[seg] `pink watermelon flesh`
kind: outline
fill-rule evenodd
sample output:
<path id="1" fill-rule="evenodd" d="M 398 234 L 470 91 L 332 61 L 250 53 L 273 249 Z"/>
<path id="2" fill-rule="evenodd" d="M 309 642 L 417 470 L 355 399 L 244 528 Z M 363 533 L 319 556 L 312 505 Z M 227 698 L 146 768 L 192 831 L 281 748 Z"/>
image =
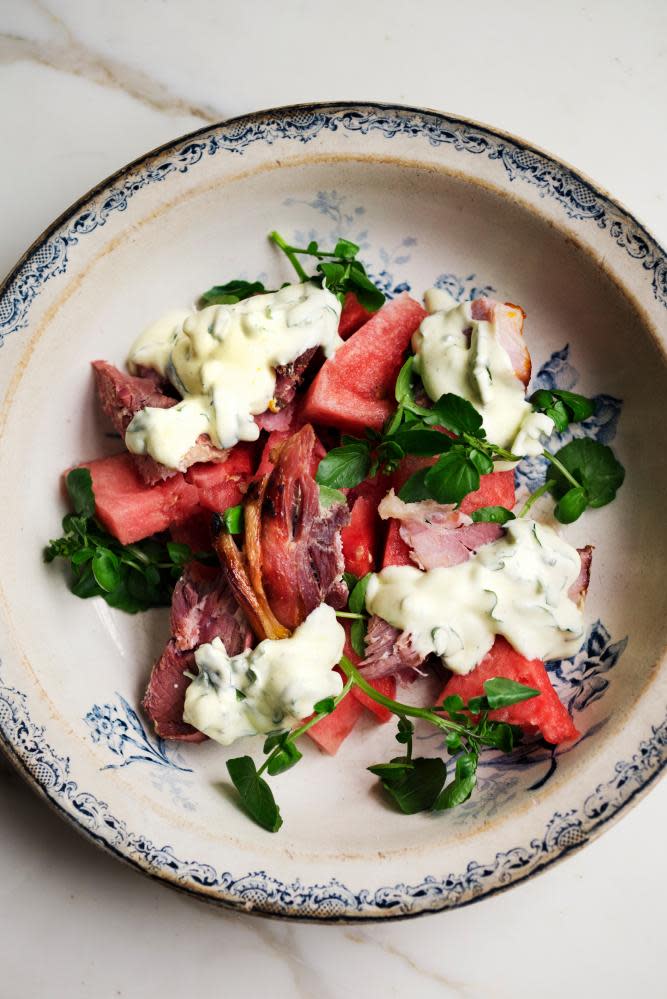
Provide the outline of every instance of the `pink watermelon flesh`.
<path id="1" fill-rule="evenodd" d="M 438 703 L 446 696 L 459 694 L 466 703 L 470 698 L 484 694 L 483 682 L 494 677 L 504 677 L 542 691 L 539 696 L 512 706 L 490 712 L 489 717 L 494 720 L 503 721 L 520 726 L 528 734 L 541 733 L 545 740 L 554 745 L 577 738 L 579 733 L 565 707 L 561 703 L 550 681 L 544 663 L 539 660 L 527 660 L 512 648 L 506 640 L 499 636 L 488 654 L 472 672 L 464 676 L 453 675 L 446 684 Z"/>
<path id="2" fill-rule="evenodd" d="M 332 713 L 324 718 L 306 732 L 322 751 L 334 756 L 342 743 L 350 733 L 364 711 L 364 707 L 358 699 L 352 696 L 351 691 L 339 704 Z"/>
<path id="3" fill-rule="evenodd" d="M 350 523 L 342 529 L 341 536 L 345 561 L 345 569 L 359 578 L 364 576 L 375 568 L 375 555 L 377 544 L 377 531 L 378 527 L 376 507 L 371 500 L 360 495 L 352 506 Z"/>
<path id="4" fill-rule="evenodd" d="M 255 461 L 255 450 L 253 444 L 239 443 L 231 450 L 226 461 L 218 463 L 200 463 L 191 466 L 185 474 L 186 480 L 198 490 L 200 506 L 211 511 L 222 511 L 241 502 L 248 482 L 253 473 Z"/>
<path id="5" fill-rule="evenodd" d="M 363 325 L 372 316 L 359 302 L 354 293 L 348 292 L 346 295 L 339 322 L 338 332 L 340 337 L 345 340 L 347 339 Z"/>
<path id="6" fill-rule="evenodd" d="M 130 544 L 167 529 L 170 525 L 188 519 L 199 507 L 198 490 L 179 473 L 155 485 L 146 485 L 137 473 L 132 455 L 123 453 L 81 464 L 90 470 L 95 497 L 97 517 L 107 530 L 123 544 Z"/>
<path id="7" fill-rule="evenodd" d="M 360 435 L 368 428 L 380 430 L 395 407 L 394 390 L 396 378 L 403 362 L 405 353 L 413 334 L 427 314 L 420 304 L 404 293 L 386 304 L 352 335 L 333 357 L 326 361 L 313 381 L 305 400 L 303 414 L 306 420 L 333 426 L 350 433 Z"/>

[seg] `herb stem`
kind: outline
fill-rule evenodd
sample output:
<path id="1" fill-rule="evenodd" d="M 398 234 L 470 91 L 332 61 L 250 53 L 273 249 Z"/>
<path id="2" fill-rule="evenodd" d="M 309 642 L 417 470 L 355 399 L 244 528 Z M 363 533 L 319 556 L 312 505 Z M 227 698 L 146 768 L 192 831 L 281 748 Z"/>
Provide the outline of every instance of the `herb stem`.
<path id="1" fill-rule="evenodd" d="M 339 618 L 342 618 L 360 620 L 365 620 L 367 616 L 363 614 L 343 611 L 337 611 L 335 615 Z"/>
<path id="2" fill-rule="evenodd" d="M 309 277 L 297 258 L 295 250 L 288 244 L 278 232 L 274 230 L 269 235 L 269 239 L 282 250 L 290 261 L 301 281 L 308 281 Z"/>
<path id="3" fill-rule="evenodd" d="M 549 479 L 533 493 L 528 498 L 518 515 L 518 517 L 523 517 L 530 509 L 535 502 L 543 495 L 550 490 L 555 483 L 555 480 Z"/>
<path id="4" fill-rule="evenodd" d="M 543 456 L 547 458 L 551 462 L 554 467 L 558 469 L 561 473 L 571 484 L 573 486 L 577 488 L 581 488 L 581 483 L 576 480 L 565 466 L 553 455 L 545 449 L 543 451 Z"/>
<path id="5" fill-rule="evenodd" d="M 332 712 L 322 712 L 314 715 L 300 726 L 290 732 L 287 741 L 294 742 L 304 734 L 312 727 Z M 334 698 L 334 710 L 338 705 L 347 695 L 354 684 L 353 678 L 348 678 L 339 695 Z M 260 776 L 265 772 L 273 758 L 283 751 L 282 746 L 277 746 L 269 755 L 258 770 L 256 775 Z"/>

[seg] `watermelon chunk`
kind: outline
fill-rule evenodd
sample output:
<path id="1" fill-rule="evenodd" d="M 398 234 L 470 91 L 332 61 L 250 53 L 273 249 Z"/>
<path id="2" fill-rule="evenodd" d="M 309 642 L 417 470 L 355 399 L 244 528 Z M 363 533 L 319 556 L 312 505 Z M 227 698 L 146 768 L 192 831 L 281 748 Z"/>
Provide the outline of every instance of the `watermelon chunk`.
<path id="1" fill-rule="evenodd" d="M 334 756 L 342 743 L 350 733 L 364 711 L 364 707 L 358 699 L 352 696 L 351 691 L 338 705 L 332 713 L 325 717 L 306 732 L 322 751 Z"/>
<path id="2" fill-rule="evenodd" d="M 342 339 L 346 340 L 364 324 L 371 317 L 372 313 L 368 312 L 359 302 L 357 298 L 353 292 L 348 292 L 345 297 L 339 322 L 338 334 Z"/>
<path id="3" fill-rule="evenodd" d="M 499 471 L 480 476 L 480 488 L 474 492 L 468 494 L 461 502 L 460 508 L 463 513 L 470 515 L 476 510 L 488 506 L 503 506 L 510 510 L 514 507 L 516 501 L 513 470 Z"/>
<path id="4" fill-rule="evenodd" d="M 377 536 L 378 522 L 377 511 L 371 500 L 360 495 L 354 502 L 352 507 L 350 523 L 342 529 L 341 534 L 346 571 L 351 572 L 360 579 L 375 568 L 375 555 L 377 544 Z"/>
<path id="5" fill-rule="evenodd" d="M 414 565 L 410 556 L 410 551 L 409 547 L 400 535 L 400 522 L 395 519 L 390 519 L 385 544 L 382 563 L 382 568 L 389 566 Z"/>
<path id="6" fill-rule="evenodd" d="M 167 529 L 170 525 L 188 519 L 199 507 L 199 491 L 179 473 L 154 485 L 146 485 L 138 474 L 131 454 L 123 453 L 81 464 L 90 470 L 96 505 L 96 515 L 105 528 L 123 544 L 130 544 Z"/>
<path id="7" fill-rule="evenodd" d="M 241 502 L 247 484 L 254 471 L 255 461 L 253 444 L 241 443 L 233 447 L 225 461 L 218 463 L 199 463 L 191 466 L 185 473 L 186 480 L 198 490 L 200 506 L 211 511 L 222 511 Z"/>
<path id="8" fill-rule="evenodd" d="M 368 427 L 379 431 L 395 407 L 394 394 L 395 382 L 413 333 L 427 314 L 420 304 L 404 293 L 386 304 L 346 341 L 333 357 L 326 361 L 312 383 L 305 400 L 303 412 L 304 418 L 312 422 L 333 426 L 360 436 Z"/>
<path id="9" fill-rule="evenodd" d="M 439 702 L 446 696 L 458 694 L 467 702 L 471 697 L 483 695 L 483 682 L 496 676 L 507 678 L 542 691 L 541 695 L 515 705 L 490 712 L 489 717 L 495 720 L 508 722 L 519 726 L 528 734 L 540 733 L 546 741 L 554 745 L 577 739 L 579 733 L 566 709 L 559 699 L 550 681 L 544 663 L 539 660 L 528 660 L 515 651 L 505 639 L 499 636 L 488 654 L 472 672 L 464 676 L 453 675 L 446 684 Z"/>

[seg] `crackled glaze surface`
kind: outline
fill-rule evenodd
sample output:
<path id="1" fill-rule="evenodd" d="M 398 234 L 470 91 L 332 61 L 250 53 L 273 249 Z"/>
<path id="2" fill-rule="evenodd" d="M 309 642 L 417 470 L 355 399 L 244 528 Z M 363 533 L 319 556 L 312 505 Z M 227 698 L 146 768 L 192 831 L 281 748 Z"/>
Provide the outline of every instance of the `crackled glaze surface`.
<path id="1" fill-rule="evenodd" d="M 655 779 L 665 761 L 664 679 L 655 670 L 664 644 L 663 590 L 652 589 L 649 603 L 638 598 L 638 584 L 659 580 L 666 542 L 654 496 L 658 489 L 637 431 L 667 382 L 659 340 L 667 306 L 667 268 L 662 250 L 634 220 L 577 175 L 549 158 L 489 129 L 431 113 L 386 106 L 303 107 L 237 120 L 181 140 L 114 178 L 47 235 L 11 278 L 0 300 L 0 385 L 5 387 L 0 459 L 18 478 L 28 441 L 27 413 L 40 398 L 36 429 L 50 443 L 37 472 L 41 490 L 20 490 L 9 500 L 9 516 L 24 518 L 21 544 L 34 550 L 57 529 L 57 474 L 64 466 L 99 452 L 106 444 L 94 416 L 86 363 L 89 355 L 118 359 L 159 304 L 186 304 L 204 287 L 232 272 L 242 277 L 283 276 L 262 237 L 274 225 L 298 239 L 350 237 L 360 244 L 370 271 L 389 295 L 437 284 L 461 299 L 491 291 L 525 305 L 538 386 L 577 387 L 598 397 L 595 416 L 577 431 L 614 444 L 634 475 L 616 504 L 572 529 L 573 540 L 597 544 L 586 646 L 573 660 L 549 664 L 554 682 L 582 732 L 581 741 L 561 754 L 531 746 L 510 761 L 485 758 L 479 795 L 439 824 L 419 816 L 410 828 L 371 795 L 364 767 L 392 738 L 369 725 L 351 739 L 334 763 L 310 753 L 298 778 L 327 770 L 328 796 L 315 785 L 305 806 L 298 781 L 286 776 L 279 790 L 286 825 L 278 838 L 248 828 L 220 788 L 225 756 L 213 747 L 171 747 L 151 735 L 138 711 L 141 686 L 166 630 L 163 615 L 128 620 L 99 605 L 72 600 L 55 572 L 21 564 L 16 540 L 3 531 L 8 563 L 0 585 L 7 626 L 0 648 L 0 729 L 7 747 L 59 809 L 107 847 L 148 871 L 225 904 L 317 919 L 409 914 L 461 905 L 531 875 L 587 841 Z M 643 519 L 627 558 L 627 513 L 640 502 Z M 537 486 L 545 471 L 537 460 L 523 466 L 518 485 Z M 28 627 L 36 600 L 50 639 Z M 632 336 L 634 368 L 626 366 L 627 336 Z M 60 377 L 53 383 L 53 352 L 58 352 Z"/>

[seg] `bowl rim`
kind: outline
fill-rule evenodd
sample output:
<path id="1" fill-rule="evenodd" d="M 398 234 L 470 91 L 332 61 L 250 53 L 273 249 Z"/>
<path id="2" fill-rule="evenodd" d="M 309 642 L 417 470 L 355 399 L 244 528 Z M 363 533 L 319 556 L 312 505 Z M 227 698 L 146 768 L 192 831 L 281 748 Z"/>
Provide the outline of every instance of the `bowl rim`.
<path id="1" fill-rule="evenodd" d="M 664 773 L 667 759 L 664 753 L 657 765 L 647 769 L 641 780 L 635 780 L 632 792 L 590 826 L 580 840 L 547 852 L 542 861 L 525 872 L 513 871 L 507 880 L 485 886 L 478 892 L 453 902 L 431 899 L 425 906 L 408 911 L 392 908 L 381 914 L 349 909 L 342 914 L 315 913 L 286 906 L 282 909 L 247 903 L 231 892 L 212 893 L 192 879 L 187 881 L 149 860 L 114 845 L 61 805 L 42 782 L 36 778 L 1 724 L 0 739 L 5 753 L 15 769 L 38 794 L 82 835 L 99 847 L 152 879 L 205 902 L 230 910 L 268 917 L 315 923 L 370 922 L 404 919 L 468 905 L 507 890 L 539 874 L 592 841 L 640 800 Z M 497 139 L 502 139 L 560 169 L 630 221 L 636 229 L 655 249 L 662 262 L 667 261 L 667 251 L 637 216 L 588 176 L 559 157 L 507 131 L 473 119 L 430 108 L 389 102 L 344 100 L 300 103 L 265 109 L 207 124 L 159 145 L 137 157 L 110 174 L 69 205 L 37 236 L 0 283 L 0 302 L 8 292 L 26 264 L 64 224 L 115 184 L 161 155 L 175 152 L 189 142 L 219 131 L 241 125 L 252 126 L 268 119 L 279 120 L 295 114 L 332 114 L 343 111 L 424 116 L 446 125 L 472 129 Z M 664 748 L 665 740 L 659 731 L 663 726 L 652 726 L 654 737 L 661 739 L 660 746 Z M 584 246 L 584 252 L 591 256 L 591 249 Z M 641 752 L 646 745 L 643 741 L 638 748 Z"/>

